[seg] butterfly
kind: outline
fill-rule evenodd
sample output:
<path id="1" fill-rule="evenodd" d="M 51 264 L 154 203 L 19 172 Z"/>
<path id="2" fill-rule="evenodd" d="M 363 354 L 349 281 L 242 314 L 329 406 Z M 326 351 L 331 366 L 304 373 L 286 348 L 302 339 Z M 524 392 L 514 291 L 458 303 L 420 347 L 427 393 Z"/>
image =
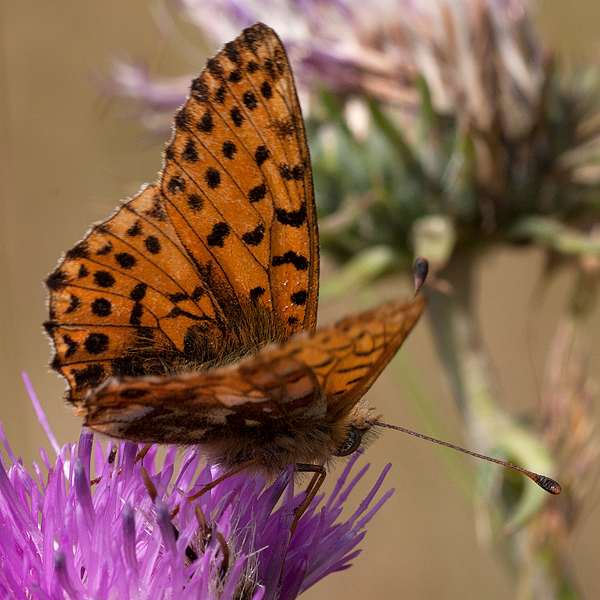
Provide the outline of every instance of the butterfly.
<path id="1" fill-rule="evenodd" d="M 273 29 L 257 23 L 223 48 L 192 83 L 187 100 L 174 117 L 173 135 L 165 150 L 163 168 L 157 183 L 146 187 L 103 222 L 92 226 L 84 239 L 67 252 L 48 279 L 50 319 L 44 325 L 56 349 L 52 365 L 68 382 L 67 398 L 89 428 L 112 437 L 142 443 L 197 445 L 210 461 L 230 471 L 245 468 L 274 475 L 293 464 L 300 470 L 320 472 L 333 456 L 344 456 L 356 451 L 379 417 L 363 397 L 398 349 L 425 309 L 426 300 L 420 296 L 388 303 L 316 330 L 319 277 L 319 246 L 312 172 L 303 121 L 291 70 L 284 48 Z"/>

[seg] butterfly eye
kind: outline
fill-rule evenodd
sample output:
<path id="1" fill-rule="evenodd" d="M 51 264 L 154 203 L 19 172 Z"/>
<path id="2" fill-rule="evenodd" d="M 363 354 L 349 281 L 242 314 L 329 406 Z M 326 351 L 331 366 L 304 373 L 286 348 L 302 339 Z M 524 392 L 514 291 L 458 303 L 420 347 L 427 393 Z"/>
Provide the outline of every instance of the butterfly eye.
<path id="1" fill-rule="evenodd" d="M 357 451 L 361 445 L 362 437 L 360 430 L 352 426 L 351 426 L 349 430 L 346 438 L 342 445 L 339 447 L 335 453 L 336 456 L 341 457 L 347 456 Z"/>

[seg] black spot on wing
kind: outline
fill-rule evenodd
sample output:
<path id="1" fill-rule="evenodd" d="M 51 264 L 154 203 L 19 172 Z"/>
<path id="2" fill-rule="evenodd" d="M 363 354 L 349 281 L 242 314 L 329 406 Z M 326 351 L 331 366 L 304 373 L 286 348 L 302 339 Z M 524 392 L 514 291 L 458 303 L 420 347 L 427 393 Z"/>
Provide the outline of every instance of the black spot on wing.
<path id="1" fill-rule="evenodd" d="M 252 111 L 258 106 L 258 102 L 256 97 L 252 91 L 246 91 L 243 95 L 242 99 L 245 106 L 251 111 Z"/>
<path id="2" fill-rule="evenodd" d="M 164 207 L 162 201 L 158 195 L 153 198 L 152 208 L 144 212 L 151 218 L 163 222 L 167 220 L 167 214 Z"/>
<path id="3" fill-rule="evenodd" d="M 53 335 L 55 331 L 59 326 L 59 324 L 54 320 L 50 321 L 44 321 L 43 326 L 48 335 L 53 336 Z"/>
<path id="4" fill-rule="evenodd" d="M 192 94 L 197 101 L 203 103 L 207 102 L 209 99 L 208 91 L 209 92 L 208 86 L 206 82 L 202 77 L 197 77 L 192 83 L 191 90 Z"/>
<path id="5" fill-rule="evenodd" d="M 94 282 L 97 286 L 105 288 L 109 288 L 113 286 L 115 282 L 115 278 L 109 271 L 99 270 L 94 273 L 93 278 Z"/>
<path id="6" fill-rule="evenodd" d="M 59 356 L 56 354 L 53 358 L 51 362 L 50 367 L 54 370 L 60 372 L 62 368 L 63 364 L 63 363 Z"/>
<path id="7" fill-rule="evenodd" d="M 224 104 L 227 94 L 226 88 L 224 86 L 220 86 L 215 93 L 214 97 L 216 102 L 220 104 Z"/>
<path id="8" fill-rule="evenodd" d="M 223 79 L 223 73 L 222 68 L 217 58 L 213 57 L 207 61 L 206 69 L 217 79 Z"/>
<path id="9" fill-rule="evenodd" d="M 256 149 L 254 157 L 256 162 L 259 167 L 269 158 L 270 152 L 266 146 L 262 145 Z"/>
<path id="10" fill-rule="evenodd" d="M 111 242 L 107 242 L 101 247 L 96 251 L 96 255 L 100 256 L 104 256 L 109 254 L 112 250 L 113 246 Z"/>
<path id="11" fill-rule="evenodd" d="M 293 304 L 298 305 L 305 305 L 307 300 L 308 295 L 306 290 L 302 290 L 291 294 L 290 298 Z"/>
<path id="12" fill-rule="evenodd" d="M 260 89 L 261 93 L 264 98 L 268 100 L 271 99 L 272 95 L 273 95 L 272 88 L 270 83 L 266 81 L 265 81 L 261 84 Z"/>
<path id="13" fill-rule="evenodd" d="M 68 334 L 63 334 L 62 339 L 67 347 L 65 354 L 65 358 L 69 358 L 75 353 L 79 346 L 79 343 L 71 338 Z"/>
<path id="14" fill-rule="evenodd" d="M 308 269 L 308 260 L 305 256 L 300 255 L 293 251 L 289 251 L 280 256 L 274 256 L 272 260 L 272 266 L 275 267 L 288 264 L 292 264 L 297 270 L 303 271 Z"/>
<path id="15" fill-rule="evenodd" d="M 201 298 L 205 293 L 205 292 L 204 288 L 200 286 L 196 286 L 196 287 L 192 293 L 191 298 L 195 302 Z"/>
<path id="16" fill-rule="evenodd" d="M 115 255 L 115 259 L 119 266 L 124 269 L 130 269 L 134 267 L 137 262 L 137 260 L 134 256 L 129 253 L 125 252 L 120 252 Z"/>
<path id="17" fill-rule="evenodd" d="M 181 129 L 189 127 L 191 119 L 190 115 L 184 106 L 177 112 L 174 119 L 176 128 Z"/>
<path id="18" fill-rule="evenodd" d="M 236 84 L 240 82 L 242 78 L 242 76 L 239 70 L 235 69 L 236 70 L 231 71 L 228 77 L 228 79 L 231 83 Z"/>
<path id="19" fill-rule="evenodd" d="M 230 226 L 225 222 L 221 222 L 214 224 L 211 233 L 207 237 L 207 245 L 212 246 L 223 247 L 225 238 L 229 235 L 230 231 Z"/>
<path id="20" fill-rule="evenodd" d="M 230 110 L 230 115 L 233 122 L 236 127 L 240 127 L 243 123 L 245 119 L 244 116 L 240 110 L 239 107 L 235 106 Z"/>
<path id="21" fill-rule="evenodd" d="M 126 235 L 129 237 L 136 237 L 142 234 L 142 227 L 141 222 L 139 219 L 126 231 Z"/>
<path id="22" fill-rule="evenodd" d="M 294 165 L 291 172 L 292 176 L 292 177 L 295 181 L 299 181 L 303 179 L 304 175 L 304 168 L 303 166 L 298 164 L 299 165 Z"/>
<path id="23" fill-rule="evenodd" d="M 264 68 L 268 75 L 273 79 L 275 79 L 275 70 L 273 61 L 269 58 L 267 58 L 264 62 Z"/>
<path id="24" fill-rule="evenodd" d="M 80 299 L 75 295 L 71 294 L 69 305 L 67 309 L 66 308 L 65 313 L 70 313 L 76 311 L 82 303 Z"/>
<path id="25" fill-rule="evenodd" d="M 205 173 L 205 181 L 208 187 L 213 190 L 219 186 L 221 182 L 221 177 L 220 173 L 217 169 L 213 167 L 208 167 Z"/>
<path id="26" fill-rule="evenodd" d="M 197 162 L 199 157 L 197 148 L 195 143 L 193 139 L 189 138 L 186 143 L 181 155 L 183 160 L 187 162 L 193 163 Z"/>
<path id="27" fill-rule="evenodd" d="M 282 224 L 287 225 L 298 228 L 302 226 L 306 220 L 307 216 L 307 210 L 304 202 L 299 210 L 295 211 L 288 211 L 282 208 L 276 208 L 276 217 L 278 221 Z"/>
<path id="28" fill-rule="evenodd" d="M 265 293 L 266 291 L 264 287 L 259 286 L 250 290 L 250 296 L 251 300 L 255 301 Z"/>
<path id="29" fill-rule="evenodd" d="M 130 291 L 130 298 L 137 302 L 141 301 L 145 296 L 147 289 L 147 284 L 143 283 L 139 283 Z"/>
<path id="30" fill-rule="evenodd" d="M 89 258 L 89 250 L 86 242 L 80 242 L 66 253 L 66 259 L 74 259 Z"/>
<path id="31" fill-rule="evenodd" d="M 130 314 L 129 322 L 131 326 L 141 326 L 141 321 L 143 314 L 143 305 L 139 301 L 135 302 Z"/>
<path id="32" fill-rule="evenodd" d="M 87 352 L 93 355 L 97 355 L 103 353 L 108 347 L 109 343 L 109 339 L 107 335 L 103 333 L 97 332 L 91 332 L 86 338 L 84 342 L 84 347 Z"/>
<path id="33" fill-rule="evenodd" d="M 148 252 L 155 255 L 159 253 L 161 249 L 161 244 L 159 239 L 155 235 L 151 235 L 144 239 L 144 246 Z"/>
<path id="34" fill-rule="evenodd" d="M 237 65 L 241 64 L 241 59 L 240 59 L 238 46 L 235 40 L 225 44 L 224 48 L 224 52 L 228 59 L 233 63 Z"/>
<path id="35" fill-rule="evenodd" d="M 198 130 L 204 133 L 211 133 L 214 128 L 214 123 L 212 115 L 209 111 L 206 111 L 200 120 L 197 125 Z"/>
<path id="36" fill-rule="evenodd" d="M 112 311 L 112 305 L 110 301 L 105 298 L 101 297 L 95 299 L 91 304 L 91 310 L 93 315 L 100 317 L 106 317 L 110 315 Z"/>
<path id="37" fill-rule="evenodd" d="M 248 200 L 252 203 L 258 202 L 266 197 L 267 189 L 265 183 L 258 185 L 251 189 L 248 193 Z"/>
<path id="38" fill-rule="evenodd" d="M 259 223 L 253 230 L 242 235 L 242 241 L 246 244 L 252 246 L 258 246 L 264 238 L 265 230 L 263 223 Z"/>
<path id="39" fill-rule="evenodd" d="M 168 298 L 171 302 L 176 303 L 189 299 L 189 297 L 186 293 L 180 292 L 174 292 L 176 293 L 171 293 L 167 295 Z"/>
<path id="40" fill-rule="evenodd" d="M 229 140 L 223 143 L 222 151 L 224 156 L 224 157 L 230 160 L 233 159 L 233 158 L 237 151 L 237 148 L 234 142 L 233 142 Z"/>
<path id="41" fill-rule="evenodd" d="M 194 193 L 190 193 L 187 199 L 189 207 L 195 212 L 198 212 L 202 210 L 204 203 L 204 199 L 199 195 Z"/>
<path id="42" fill-rule="evenodd" d="M 92 388 L 97 386 L 104 380 L 106 376 L 104 367 L 99 364 L 91 364 L 82 369 L 72 369 L 72 373 L 77 387 L 88 388 Z"/>
<path id="43" fill-rule="evenodd" d="M 178 176 L 172 176 L 168 183 L 167 188 L 169 193 L 174 194 L 184 191 L 186 186 L 185 178 Z"/>
<path id="44" fill-rule="evenodd" d="M 62 270 L 57 270 L 49 275 L 46 280 L 46 284 L 49 289 L 53 291 L 57 291 L 63 288 L 67 281 L 67 276 Z"/>
<path id="45" fill-rule="evenodd" d="M 292 179 L 292 172 L 288 164 L 281 164 L 280 166 L 279 164 L 279 169 L 280 175 L 284 180 L 289 181 Z"/>

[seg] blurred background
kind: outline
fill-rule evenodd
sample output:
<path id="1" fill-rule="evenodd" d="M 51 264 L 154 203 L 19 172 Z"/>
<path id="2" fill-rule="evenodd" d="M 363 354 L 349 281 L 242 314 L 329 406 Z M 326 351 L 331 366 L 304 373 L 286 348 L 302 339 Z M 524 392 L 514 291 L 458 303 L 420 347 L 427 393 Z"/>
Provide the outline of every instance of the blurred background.
<path id="1" fill-rule="evenodd" d="M 146 64 L 152 73 L 179 75 L 201 70 L 206 57 L 215 50 L 199 42 L 194 51 L 164 41 L 157 24 L 160 4 L 143 0 L 88 2 L 70 0 L 54 3 L 23 0 L 0 3 L 0 182 L 0 372 L 2 383 L 0 418 L 11 446 L 27 465 L 38 459 L 40 445 L 50 450 L 21 382 L 20 371 L 27 370 L 59 443 L 78 440 L 80 423 L 62 402 L 63 381 L 47 367 L 52 352 L 40 326 L 46 318 L 46 292 L 42 282 L 64 252 L 80 239 L 92 222 L 106 218 L 121 199 L 134 195 L 143 183 L 154 181 L 161 166 L 161 136 L 149 135 L 128 115 L 122 104 L 99 93 L 99 74 L 110 73 L 114 56 L 127 55 Z M 490 546 L 478 541 L 471 502 L 442 468 L 442 449 L 387 430 L 365 455 L 372 465 L 370 485 L 387 462 L 394 463 L 386 484 L 397 491 L 372 522 L 353 569 L 326 578 L 306 593 L 305 598 L 389 598 L 500 599 L 516 597 L 515 579 Z M 545 260 L 540 248 L 514 248 L 489 251 L 477 266 L 477 314 L 481 320 L 483 340 L 492 357 L 508 413 L 534 416 L 541 397 L 537 380 L 543 373 L 550 341 L 573 282 L 573 273 L 562 272 L 531 305 Z M 441 369 L 426 318 L 410 336 L 395 363 L 378 381 L 368 397 L 388 421 L 429 434 L 410 394 L 397 375 L 415 370 L 455 444 L 466 444 L 463 429 Z M 569 3 L 545 0 L 532 7 L 538 32 L 556 48 L 558 63 L 597 63 L 600 56 L 600 4 L 589 0 Z M 576 580 L 585 598 L 597 598 L 600 592 L 597 548 L 600 535 L 600 507 L 592 498 L 568 543 Z M 329 299 L 320 305 L 320 323 L 363 308 L 370 298 Z M 598 376 L 600 315 L 596 309 L 589 323 L 592 341 L 590 374 Z M 394 280 L 378 283 L 377 296 L 388 297 L 410 293 L 411 282 Z M 325 260 L 323 278 L 336 270 Z"/>

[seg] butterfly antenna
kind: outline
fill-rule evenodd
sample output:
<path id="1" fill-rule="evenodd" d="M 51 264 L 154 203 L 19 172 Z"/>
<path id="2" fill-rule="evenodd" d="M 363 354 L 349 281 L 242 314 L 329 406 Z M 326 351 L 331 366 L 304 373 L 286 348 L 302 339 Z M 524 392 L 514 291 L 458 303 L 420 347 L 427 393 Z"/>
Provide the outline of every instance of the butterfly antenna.
<path id="1" fill-rule="evenodd" d="M 423 257 L 418 257 L 414 264 L 414 282 L 415 286 L 414 297 L 418 294 L 422 287 L 426 279 L 428 273 L 429 267 L 428 261 Z"/>
<path id="2" fill-rule="evenodd" d="M 437 444 L 456 450 L 475 457 L 484 460 L 516 470 L 528 477 L 544 490 L 552 494 L 556 495 L 561 492 L 561 487 L 559 483 L 549 477 L 538 474 L 507 462 L 474 452 L 434 438 L 397 426 L 384 423 L 380 421 L 367 421 L 367 424 L 394 429 Z"/>

